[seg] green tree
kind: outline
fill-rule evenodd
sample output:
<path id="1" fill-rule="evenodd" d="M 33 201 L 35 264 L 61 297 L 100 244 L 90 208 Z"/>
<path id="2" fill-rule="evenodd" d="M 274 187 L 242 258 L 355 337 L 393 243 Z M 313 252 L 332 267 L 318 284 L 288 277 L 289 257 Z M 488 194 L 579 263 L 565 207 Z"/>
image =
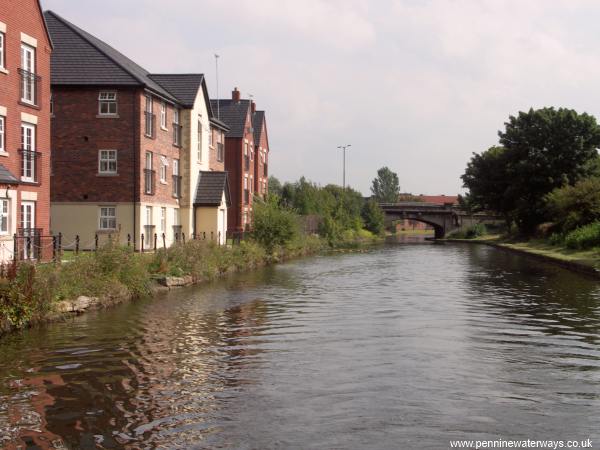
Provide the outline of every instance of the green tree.
<path id="1" fill-rule="evenodd" d="M 267 201 L 256 200 L 254 205 L 253 237 L 258 242 L 271 254 L 276 246 L 283 245 L 293 240 L 298 235 L 298 219 L 296 214 L 292 211 L 280 205 L 279 199 L 275 196 L 269 196 Z"/>
<path id="2" fill-rule="evenodd" d="M 377 172 L 377 177 L 373 180 L 371 190 L 373 195 L 378 202 L 391 203 L 395 203 L 397 199 L 400 190 L 399 179 L 396 173 L 392 171 L 387 167 L 382 167 Z"/>
<path id="3" fill-rule="evenodd" d="M 596 221 L 600 221 L 600 178 L 594 177 L 584 179 L 571 186 L 568 185 L 554 190 L 547 197 L 548 207 L 553 216 L 555 224 L 559 226 L 562 232 L 567 232 L 591 223 Z"/>
<path id="4" fill-rule="evenodd" d="M 271 175 L 268 179 L 268 190 L 269 194 L 272 194 L 278 196 L 276 197 L 281 197 L 282 193 L 282 185 L 280 181 L 275 176 Z"/>
<path id="5" fill-rule="evenodd" d="M 531 234 L 537 225 L 549 219 L 545 196 L 555 189 L 565 185 L 571 185 L 590 174 L 594 167 L 593 161 L 598 155 L 597 149 L 600 145 L 600 128 L 593 116 L 568 109 L 543 108 L 520 113 L 516 116 L 510 116 L 504 131 L 499 132 L 501 147 L 495 147 L 471 159 L 462 178 L 465 187 L 469 189 L 469 196 L 478 207 L 497 211 L 505 215 L 509 221 L 514 221 L 524 234 Z"/>
<path id="6" fill-rule="evenodd" d="M 377 202 L 372 199 L 364 203 L 361 214 L 366 229 L 375 234 L 380 235 L 384 230 L 384 214 L 382 210 Z"/>

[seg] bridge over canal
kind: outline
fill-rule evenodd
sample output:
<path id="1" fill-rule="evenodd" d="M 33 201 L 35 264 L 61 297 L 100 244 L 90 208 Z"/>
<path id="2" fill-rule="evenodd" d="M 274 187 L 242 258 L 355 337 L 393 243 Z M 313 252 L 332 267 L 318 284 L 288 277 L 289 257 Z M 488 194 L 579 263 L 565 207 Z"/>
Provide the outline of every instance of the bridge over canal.
<path id="1" fill-rule="evenodd" d="M 425 223 L 433 227 L 436 239 L 440 239 L 450 232 L 461 229 L 465 229 L 477 223 L 492 224 L 496 224 L 501 221 L 498 217 L 482 213 L 473 214 L 469 214 L 457 207 L 452 205 L 441 205 L 432 203 L 418 202 L 402 202 L 398 203 L 379 203 L 385 214 L 386 225 L 390 225 L 394 221 L 407 219 Z"/>

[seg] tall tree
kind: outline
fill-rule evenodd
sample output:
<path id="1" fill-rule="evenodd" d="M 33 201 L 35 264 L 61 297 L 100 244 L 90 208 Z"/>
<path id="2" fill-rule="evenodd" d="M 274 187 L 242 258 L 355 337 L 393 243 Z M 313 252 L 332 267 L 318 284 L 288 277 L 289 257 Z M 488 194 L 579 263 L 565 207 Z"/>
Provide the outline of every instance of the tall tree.
<path id="1" fill-rule="evenodd" d="M 279 197 L 281 197 L 282 193 L 282 185 L 280 181 L 275 176 L 271 175 L 268 179 L 268 190 L 270 194 L 273 194 Z"/>
<path id="2" fill-rule="evenodd" d="M 377 172 L 377 177 L 373 180 L 371 190 L 373 195 L 378 202 L 391 203 L 396 203 L 400 189 L 399 183 L 399 179 L 396 173 L 392 171 L 387 167 L 382 167 Z"/>
<path id="3" fill-rule="evenodd" d="M 475 154 L 469 163 L 462 179 L 472 201 L 484 208 L 489 208 L 504 214 L 516 223 L 524 234 L 530 234 L 538 224 L 549 219 L 545 196 L 553 190 L 564 185 L 571 185 L 592 172 L 595 166 L 592 162 L 598 155 L 597 149 L 600 145 L 600 129 L 594 117 L 584 113 L 579 115 L 575 110 L 565 109 L 543 108 L 538 110 L 531 109 L 527 112 L 521 112 L 516 116 L 510 116 L 504 131 L 499 132 L 501 147 L 495 147 L 479 155 Z"/>

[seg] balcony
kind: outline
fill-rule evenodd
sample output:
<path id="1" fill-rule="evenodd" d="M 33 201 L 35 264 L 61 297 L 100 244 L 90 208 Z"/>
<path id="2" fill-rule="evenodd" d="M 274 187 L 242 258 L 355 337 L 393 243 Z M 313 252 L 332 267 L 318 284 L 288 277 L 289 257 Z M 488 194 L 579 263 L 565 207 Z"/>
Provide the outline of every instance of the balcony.
<path id="1" fill-rule="evenodd" d="M 173 145 L 176 147 L 181 147 L 182 145 L 182 125 L 175 123 L 173 123 Z"/>
<path id="2" fill-rule="evenodd" d="M 19 149 L 18 151 L 20 155 L 21 179 L 22 182 L 31 183 L 39 183 L 38 168 L 39 165 L 37 160 L 41 157 L 41 153 L 31 150 L 23 149 Z"/>
<path id="3" fill-rule="evenodd" d="M 155 191 L 156 171 L 149 169 L 145 169 L 144 172 L 144 193 L 147 195 L 154 195 Z"/>
<path id="4" fill-rule="evenodd" d="M 20 103 L 38 108 L 39 108 L 40 89 L 41 83 L 41 77 L 31 72 L 22 69 L 18 69 L 20 81 Z"/>
<path id="5" fill-rule="evenodd" d="M 248 155 L 244 156 L 244 169 L 245 171 L 249 171 L 250 169 L 250 159 Z"/>
<path id="6" fill-rule="evenodd" d="M 172 176 L 173 180 L 173 197 L 176 198 L 181 198 L 181 185 L 182 177 L 178 175 L 174 175 Z"/>
<path id="7" fill-rule="evenodd" d="M 154 139 L 155 138 L 156 126 L 156 116 L 152 113 L 147 111 L 143 114 L 145 114 L 145 135 L 146 137 Z"/>
<path id="8" fill-rule="evenodd" d="M 249 204 L 250 202 L 250 193 L 248 189 L 245 189 L 244 192 L 244 204 Z"/>

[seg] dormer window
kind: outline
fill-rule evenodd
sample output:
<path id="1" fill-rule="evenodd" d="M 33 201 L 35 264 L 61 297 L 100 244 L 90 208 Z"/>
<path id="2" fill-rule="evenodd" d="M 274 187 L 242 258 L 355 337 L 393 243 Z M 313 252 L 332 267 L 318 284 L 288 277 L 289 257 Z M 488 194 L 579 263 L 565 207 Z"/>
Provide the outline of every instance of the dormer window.
<path id="1" fill-rule="evenodd" d="M 101 91 L 99 94 L 99 116 L 117 116 L 117 93 L 113 91 Z"/>

